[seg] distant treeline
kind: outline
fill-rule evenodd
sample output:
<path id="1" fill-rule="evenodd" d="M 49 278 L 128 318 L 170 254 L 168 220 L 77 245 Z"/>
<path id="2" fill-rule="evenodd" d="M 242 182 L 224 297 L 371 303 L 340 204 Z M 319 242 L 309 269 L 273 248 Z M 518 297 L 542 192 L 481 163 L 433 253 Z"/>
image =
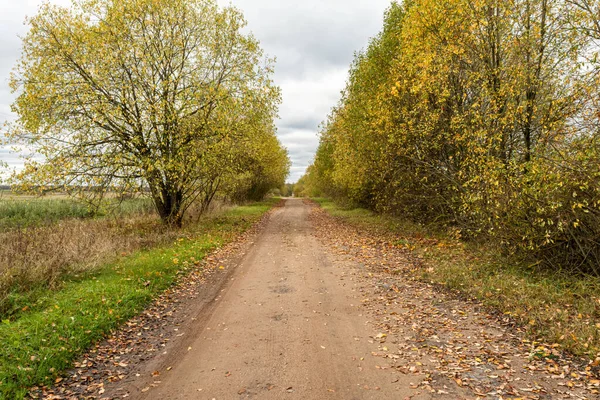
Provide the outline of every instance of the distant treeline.
<path id="1" fill-rule="evenodd" d="M 422 223 L 448 226 L 463 237 L 489 237 L 508 253 L 527 257 L 533 265 L 556 270 L 600 274 L 600 46 L 600 0 L 507 0 L 413 0 L 391 5 L 386 15 L 382 32 L 353 60 L 349 81 L 338 106 L 333 109 L 323 129 L 317 157 L 298 187 L 310 195 L 326 195 L 378 211 L 405 216 Z"/>

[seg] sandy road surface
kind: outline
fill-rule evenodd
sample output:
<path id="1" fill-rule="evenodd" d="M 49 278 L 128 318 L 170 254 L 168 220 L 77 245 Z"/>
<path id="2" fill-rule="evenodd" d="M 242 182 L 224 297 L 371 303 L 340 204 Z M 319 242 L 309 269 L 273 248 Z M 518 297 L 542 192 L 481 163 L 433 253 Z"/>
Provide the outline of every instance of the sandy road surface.
<path id="1" fill-rule="evenodd" d="M 237 269 L 203 326 L 199 327 L 186 352 L 175 363 L 167 375 L 161 377 L 160 385 L 133 396 L 148 399 L 242 399 L 246 398 L 277 399 L 401 399 L 417 394 L 410 387 L 410 377 L 390 370 L 378 369 L 372 352 L 377 350 L 376 331 L 362 313 L 357 285 L 351 271 L 330 261 L 325 248 L 311 235 L 311 226 L 308 220 L 309 207 L 300 200 L 293 199 L 275 213 Z"/>
<path id="2" fill-rule="evenodd" d="M 210 256 L 136 318 L 131 320 L 111 337 L 89 350 L 58 385 L 43 389 L 42 399 L 218 399 L 364 399 L 449 399 L 511 399 L 532 400 L 600 398 L 600 367 L 587 361 L 574 359 L 545 344 L 532 342 L 506 318 L 440 288 L 414 278 L 413 268 L 422 268 L 411 252 L 390 243 L 390 239 L 337 220 L 318 207 L 297 200 L 288 200 L 241 237 Z"/>

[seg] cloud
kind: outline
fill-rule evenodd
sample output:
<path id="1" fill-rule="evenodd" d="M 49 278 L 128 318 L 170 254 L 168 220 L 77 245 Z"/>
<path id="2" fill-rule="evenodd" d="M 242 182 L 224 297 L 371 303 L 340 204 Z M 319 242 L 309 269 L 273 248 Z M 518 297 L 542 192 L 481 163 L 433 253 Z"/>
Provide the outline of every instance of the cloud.
<path id="1" fill-rule="evenodd" d="M 7 164 L 11 168 L 19 167 L 22 163 L 20 156 L 11 149 L 6 147 L 0 147 L 0 160 L 1 160 Z"/>
<path id="2" fill-rule="evenodd" d="M 8 178 L 13 170 L 22 168 L 23 163 L 18 154 L 15 154 L 10 148 L 0 146 L 0 161 L 3 163 L 0 163 L 0 184 L 3 184 L 4 180 Z"/>
<path id="3" fill-rule="evenodd" d="M 377 34 L 381 27 L 384 10 L 389 6 L 391 0 L 230 0 L 217 0 L 221 6 L 233 5 L 242 10 L 248 22 L 248 28 L 260 42 L 267 55 L 276 58 L 275 82 L 282 88 L 283 100 L 277 125 L 281 141 L 288 148 L 293 165 L 289 181 L 294 182 L 300 178 L 311 161 L 318 144 L 318 127 L 338 100 L 345 83 L 348 68 L 355 53 L 367 45 L 369 38 Z M 18 2 L 0 1 L 0 120 L 14 118 L 10 112 L 10 104 L 15 100 L 7 85 L 10 71 L 20 55 L 20 40 L 17 35 L 25 35 L 27 26 L 22 25 L 26 15 L 33 15 L 42 0 L 23 0 Z M 11 156 L 0 150 L 0 160 L 15 162 Z M 49 0 L 54 4 L 68 5 L 70 0 Z"/>
<path id="4" fill-rule="evenodd" d="M 325 119 L 331 108 L 338 101 L 340 89 L 344 87 L 348 71 L 344 68 L 337 68 L 328 70 L 313 77 L 303 80 L 297 80 L 293 79 L 283 80 L 280 84 L 283 94 L 283 103 L 280 109 L 279 131 L 284 135 L 290 130 L 304 130 L 309 129 L 315 131 L 320 123 Z"/>

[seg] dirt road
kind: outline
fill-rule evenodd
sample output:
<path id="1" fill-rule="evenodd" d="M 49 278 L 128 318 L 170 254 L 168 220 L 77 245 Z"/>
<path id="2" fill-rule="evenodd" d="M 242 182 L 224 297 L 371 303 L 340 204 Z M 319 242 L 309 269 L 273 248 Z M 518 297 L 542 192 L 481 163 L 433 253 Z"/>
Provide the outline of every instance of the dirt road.
<path id="1" fill-rule="evenodd" d="M 46 399 L 225 399 L 352 399 L 599 399 L 600 385 L 597 368 L 565 357 L 553 347 L 529 341 L 519 329 L 495 314 L 489 314 L 481 305 L 414 279 L 411 271 L 417 265 L 411 253 L 389 243 L 386 239 L 333 219 L 318 207 L 292 198 L 247 234 L 206 259 L 204 266 L 184 277 L 180 284 L 160 297 L 153 305 L 104 342 L 91 349 L 60 384 L 46 392 Z"/>
<path id="2" fill-rule="evenodd" d="M 354 275 L 355 271 L 331 262 L 324 247 L 312 235 L 308 219 L 309 207 L 300 200 L 288 200 L 285 207 L 276 212 L 250 251 L 242 261 L 205 323 L 183 356 L 161 380 L 160 384 L 139 395 L 145 399 L 226 399 L 249 398 L 272 399 L 403 399 L 416 393 L 410 388 L 411 378 L 393 371 L 378 369 L 377 360 L 370 355 L 378 349 L 377 333 L 360 307 L 361 298 Z"/>

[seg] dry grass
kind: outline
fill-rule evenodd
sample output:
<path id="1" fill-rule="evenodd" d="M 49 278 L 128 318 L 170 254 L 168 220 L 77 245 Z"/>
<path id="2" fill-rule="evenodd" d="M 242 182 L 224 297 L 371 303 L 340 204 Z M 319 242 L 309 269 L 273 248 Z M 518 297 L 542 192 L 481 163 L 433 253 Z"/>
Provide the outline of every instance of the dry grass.
<path id="1" fill-rule="evenodd" d="M 182 232 L 171 231 L 165 228 L 155 216 L 146 214 L 132 216 L 94 220 L 83 220 L 73 219 L 63 220 L 48 226 L 15 229 L 0 233 L 0 315 L 9 311 L 10 305 L 6 298 L 12 293 L 18 293 L 30 290 L 40 285 L 53 287 L 60 282 L 60 278 L 66 275 L 90 271 L 122 254 L 164 243 L 177 237 Z"/>
<path id="2" fill-rule="evenodd" d="M 121 213 L 98 219 L 89 218 L 85 219 L 71 217 L 64 215 L 55 222 L 41 225 L 26 225 L 20 228 L 0 229 L 0 317 L 9 317 L 20 310 L 24 295 L 30 298 L 35 297 L 36 290 L 45 288 L 58 289 L 66 276 L 77 278 L 115 260 L 118 256 L 123 256 L 142 249 L 147 249 L 185 237 L 201 226 L 205 220 L 214 218 L 230 209 L 232 205 L 215 200 L 206 214 L 200 215 L 199 208 L 193 207 L 189 210 L 185 220 L 185 228 L 181 230 L 167 228 L 154 213 L 142 212 Z M 52 203 L 51 208 L 56 208 L 55 200 L 45 200 Z M 33 202 L 30 208 L 38 207 Z"/>
<path id="3" fill-rule="evenodd" d="M 201 215 L 199 207 L 191 207 L 187 214 L 183 231 L 166 228 L 154 212 L 149 212 L 146 204 L 139 201 L 125 202 L 118 213 L 100 218 L 83 218 L 71 209 L 79 210 L 72 201 L 54 198 L 38 199 L 21 197 L 17 200 L 0 200 L 0 318 L 9 317 L 19 311 L 24 297 L 33 298 L 37 289 L 59 288 L 66 276 L 76 278 L 113 261 L 118 257 L 143 249 L 151 248 L 184 237 L 200 227 L 206 220 L 219 215 L 231 209 L 232 205 L 221 201 L 214 201 L 209 210 Z M 9 223 L 18 219 L 18 224 Z M 56 218 L 48 218 L 51 213 Z"/>

